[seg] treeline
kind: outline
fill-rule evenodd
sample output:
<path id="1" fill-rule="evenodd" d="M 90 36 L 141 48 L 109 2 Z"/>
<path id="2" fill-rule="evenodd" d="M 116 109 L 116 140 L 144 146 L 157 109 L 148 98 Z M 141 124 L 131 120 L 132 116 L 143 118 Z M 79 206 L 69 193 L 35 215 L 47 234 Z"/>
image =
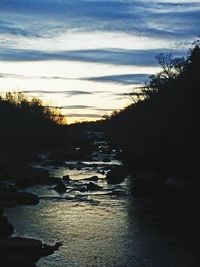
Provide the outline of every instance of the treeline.
<path id="1" fill-rule="evenodd" d="M 135 102 L 123 110 L 110 116 L 106 122 L 106 129 L 112 141 L 118 144 L 124 149 L 126 161 L 135 169 L 164 173 L 168 175 L 175 175 L 181 178 L 188 177 L 198 180 L 199 166 L 200 136 L 200 43 L 198 40 L 189 51 L 187 58 L 174 58 L 170 55 L 166 55 L 160 54 L 157 58 L 162 70 L 158 74 L 150 76 L 144 87 L 131 94 Z"/>
<path id="2" fill-rule="evenodd" d="M 54 108 L 44 105 L 41 100 L 34 98 L 30 98 L 26 95 L 22 93 L 12 93 L 10 92 L 0 97 L 0 134 L 1 146 L 0 159 L 16 157 L 16 155 L 26 157 L 30 154 L 46 148 L 61 142 L 66 138 L 65 126 L 63 126 L 66 122 L 66 117 L 61 114 L 58 108 Z"/>

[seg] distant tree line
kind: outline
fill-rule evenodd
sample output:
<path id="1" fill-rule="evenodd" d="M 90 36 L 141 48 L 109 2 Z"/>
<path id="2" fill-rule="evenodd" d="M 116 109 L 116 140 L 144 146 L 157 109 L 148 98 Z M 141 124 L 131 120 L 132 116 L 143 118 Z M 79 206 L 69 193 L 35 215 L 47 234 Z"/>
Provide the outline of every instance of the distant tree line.
<path id="1" fill-rule="evenodd" d="M 0 96 L 0 133 L 1 147 L 0 158 L 11 157 L 15 155 L 24 154 L 25 158 L 32 151 L 37 151 L 43 149 L 56 143 L 60 140 L 61 141 L 65 134 L 63 130 L 66 127 L 62 126 L 66 123 L 66 117 L 59 112 L 61 111 L 57 108 L 46 106 L 42 101 L 37 98 L 30 98 L 23 93 L 19 92 L 7 92 L 4 96 Z"/>

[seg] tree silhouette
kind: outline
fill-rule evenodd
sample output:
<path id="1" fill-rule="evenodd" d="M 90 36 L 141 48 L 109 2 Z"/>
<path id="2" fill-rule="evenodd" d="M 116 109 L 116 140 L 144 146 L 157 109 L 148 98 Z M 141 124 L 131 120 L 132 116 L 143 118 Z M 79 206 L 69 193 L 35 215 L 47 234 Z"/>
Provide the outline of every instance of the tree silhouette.
<path id="1" fill-rule="evenodd" d="M 111 140 L 119 144 L 124 149 L 126 159 L 133 168 L 139 168 L 162 173 L 165 172 L 171 175 L 175 174 L 184 177 L 186 176 L 196 180 L 198 168 L 197 157 L 195 156 L 200 149 L 200 107 L 199 103 L 200 95 L 200 77 L 199 73 L 200 65 L 200 43 L 198 40 L 189 51 L 186 58 L 174 58 L 170 55 L 159 54 L 157 57 L 158 62 L 162 68 L 160 72 L 149 77 L 149 79 L 141 90 L 133 91 L 133 97 L 135 93 L 142 92 L 136 103 L 135 98 L 133 103 L 117 114 L 111 115 L 106 126 L 110 135 Z"/>
<path id="2" fill-rule="evenodd" d="M 60 113 L 59 109 L 55 107 L 50 107 L 43 104 L 42 101 L 36 98 L 28 98 L 24 93 L 18 92 L 9 92 L 3 97 L 2 95 L 0 98 L 0 128 L 1 126 L 0 137 L 2 142 L 1 149 L 0 158 L 5 157 L 6 153 L 8 157 L 13 153 L 18 153 L 22 154 L 26 153 L 31 154 L 35 150 L 39 150 L 57 143 L 64 139 L 65 133 L 65 127 L 63 126 L 66 122 L 66 117 Z"/>

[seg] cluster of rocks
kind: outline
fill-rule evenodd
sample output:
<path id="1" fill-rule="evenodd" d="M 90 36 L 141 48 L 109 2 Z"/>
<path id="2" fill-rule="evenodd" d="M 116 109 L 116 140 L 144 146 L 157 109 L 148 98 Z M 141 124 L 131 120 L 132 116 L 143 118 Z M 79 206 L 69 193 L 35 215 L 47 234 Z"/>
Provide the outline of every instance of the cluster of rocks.
<path id="1" fill-rule="evenodd" d="M 97 182 L 98 180 L 98 176 L 93 176 L 88 178 L 82 179 L 81 180 L 82 182 L 87 181 L 88 183 L 84 186 L 78 189 L 80 192 L 93 191 L 101 190 L 102 188 L 103 187 L 99 186 L 95 183 L 93 181 Z M 69 177 L 68 175 L 64 176 L 59 180 L 54 188 L 57 192 L 61 194 L 66 192 L 67 188 L 66 184 L 73 182 Z"/>
<path id="2" fill-rule="evenodd" d="M 44 244 L 40 241 L 35 239 L 18 237 L 11 237 L 14 231 L 14 227 L 12 225 L 8 220 L 6 216 L 3 215 L 4 208 L 0 207 L 0 266 L 13 267 L 17 266 L 26 267 L 34 267 L 36 263 L 41 257 L 50 255 L 55 251 L 59 249 L 62 244 L 57 242 L 54 246 Z"/>
<path id="3" fill-rule="evenodd" d="M 59 248 L 62 243 L 57 243 L 52 246 L 47 245 L 38 240 L 28 238 L 16 237 L 12 237 L 14 230 L 13 226 L 3 214 L 4 208 L 11 207 L 18 205 L 34 205 L 38 204 L 40 200 L 37 195 L 23 191 L 24 188 L 38 184 L 45 185 L 55 185 L 54 188 L 58 193 L 62 194 L 66 192 L 68 185 L 76 184 L 67 174 L 61 178 L 55 177 L 50 177 L 50 176 L 47 170 L 40 168 L 35 168 L 29 165 L 14 164 L 9 166 L 9 168 L 1 168 L 0 175 L 1 182 L 0 183 L 0 265 L 10 267 L 15 266 L 34 267 L 37 262 L 41 257 L 49 255 Z M 78 189 L 80 192 L 97 191 L 104 189 L 96 183 L 99 179 L 98 176 L 93 176 L 81 180 Z M 105 172 L 107 173 L 106 178 L 108 184 L 119 184 L 124 181 L 125 175 L 121 167 L 117 167 Z M 79 149 L 78 151 L 74 153 L 80 153 Z"/>
<path id="4" fill-rule="evenodd" d="M 123 167 L 122 166 L 118 166 L 114 168 L 113 168 L 107 172 L 105 179 L 106 180 L 108 184 L 114 185 L 116 184 L 120 184 L 124 181 L 126 177 L 126 173 Z M 97 181 L 98 183 L 99 177 L 95 175 L 95 176 L 90 177 L 79 180 L 82 182 L 87 182 L 82 186 L 77 188 L 76 186 L 75 189 L 81 192 L 96 191 L 102 190 L 104 188 L 96 183 Z M 61 178 L 58 178 L 56 185 L 54 188 L 57 192 L 62 194 L 66 192 L 67 188 L 67 186 L 69 183 L 73 183 L 74 181 L 70 179 L 69 175 L 66 175 Z"/>
<path id="5" fill-rule="evenodd" d="M 12 267 L 16 266 L 27 267 L 34 267 L 36 263 L 41 257 L 46 256 L 51 254 L 58 249 L 61 243 L 57 243 L 51 246 L 42 243 L 41 241 L 34 239 L 18 237 L 11 237 L 14 232 L 14 228 L 7 218 L 3 213 L 5 208 L 20 205 L 35 205 L 39 203 L 39 197 L 34 194 L 22 191 L 21 188 L 36 184 L 55 183 L 54 178 L 50 178 L 48 172 L 42 169 L 37 169 L 30 166 L 23 166 L 21 170 L 18 169 L 17 166 L 10 166 L 10 170 L 6 168 L 1 170 L 0 175 L 1 180 L 0 183 L 0 266 Z M 14 174 L 16 169 L 16 177 Z"/>
<path id="6" fill-rule="evenodd" d="M 18 205 L 37 205 L 40 200 L 37 195 L 22 191 L 27 187 L 38 185 L 53 185 L 54 190 L 61 194 L 64 194 L 68 188 L 74 188 L 71 190 L 78 190 L 81 192 L 98 191 L 104 188 L 98 184 L 99 176 L 94 176 L 82 179 L 80 183 L 75 182 L 67 175 L 61 178 L 55 177 L 51 177 L 48 171 L 42 168 L 37 168 L 20 161 L 18 158 L 13 160 L 8 162 L 0 163 L 0 265 L 8 267 L 20 266 L 23 267 L 34 267 L 37 262 L 41 257 L 49 255 L 59 248 L 62 243 L 56 243 L 55 245 L 51 246 L 44 244 L 41 241 L 29 238 L 16 237 L 12 237 L 14 232 L 14 228 L 3 213 L 4 209 Z M 64 166 L 70 169 L 75 169 L 79 170 L 86 167 L 90 168 L 92 167 L 98 169 L 98 164 L 93 163 L 89 166 L 81 162 L 82 159 L 87 160 L 92 160 L 94 148 L 101 152 L 100 149 L 104 152 L 109 152 L 106 147 L 99 147 L 99 144 L 93 145 L 92 144 L 79 147 L 73 146 L 59 149 L 55 149 L 48 153 L 48 157 L 44 158 L 43 166 L 47 165 L 60 166 Z M 106 180 L 108 184 L 119 184 L 124 181 L 125 175 L 121 167 L 111 168 L 105 165 L 99 172 L 106 175 Z M 66 160 L 76 160 L 78 164 L 72 165 L 66 165 Z M 112 161 L 103 154 L 102 155 L 102 161 L 106 163 Z"/>

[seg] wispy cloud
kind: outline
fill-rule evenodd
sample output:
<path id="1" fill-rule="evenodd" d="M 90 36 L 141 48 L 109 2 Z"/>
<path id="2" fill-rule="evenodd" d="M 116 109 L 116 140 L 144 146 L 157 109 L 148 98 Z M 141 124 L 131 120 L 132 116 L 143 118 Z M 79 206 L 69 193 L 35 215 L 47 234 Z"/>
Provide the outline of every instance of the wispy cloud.
<path id="1" fill-rule="evenodd" d="M 74 78 L 65 77 L 59 76 L 39 76 L 41 75 L 36 76 L 32 75 L 33 76 L 23 75 L 18 74 L 6 73 L 0 73 L 0 78 L 10 78 L 25 79 L 41 79 L 48 80 L 50 79 L 55 80 L 59 79 L 60 80 L 74 80 Z"/>
<path id="2" fill-rule="evenodd" d="M 89 110 L 101 112 L 111 112 L 115 110 L 114 108 L 101 108 L 96 106 L 80 105 L 64 105 L 66 106 L 62 106 L 58 108 L 69 110 Z"/>
<path id="3" fill-rule="evenodd" d="M 85 80 L 89 80 L 99 82 L 106 82 L 124 84 L 140 84 L 145 82 L 150 75 L 151 74 L 144 74 L 140 73 L 142 74 L 129 74 L 113 75 L 107 76 L 93 77 L 85 78 Z"/>
<path id="4" fill-rule="evenodd" d="M 183 16 L 180 14 L 184 12 L 184 16 L 191 16 L 190 29 L 192 29 L 194 16 L 192 16 L 192 12 L 199 12 L 199 1 L 147 1 L 143 0 L 139 1 L 132 1 L 126 0 L 122 1 L 118 0 L 106 1 L 91 1 L 87 0 L 66 1 L 62 0 L 58 1 L 54 0 L 37 0 L 33 1 L 11 0 L 1 0 L 0 5 L 0 9 L 2 14 L 6 15 L 6 19 L 11 23 L 6 25 L 4 20 L 4 31 L 8 32 L 12 34 L 33 35 L 48 36 L 64 30 L 95 31 L 93 30 L 112 31 L 119 31 L 137 33 L 145 35 L 148 33 L 158 37 L 158 34 L 169 36 L 167 28 L 159 29 L 153 24 L 148 25 L 148 22 L 157 21 L 157 23 L 163 20 L 165 16 L 171 13 L 170 18 L 176 18 L 180 23 L 183 22 Z M 165 23 L 166 27 L 170 21 L 166 19 Z M 35 23 L 36 19 L 39 23 Z M 15 25 L 11 24 L 15 21 Z M 189 31 L 187 34 L 191 34 Z"/>
<path id="5" fill-rule="evenodd" d="M 51 94 L 60 94 L 65 96 L 69 96 L 84 95 L 88 95 L 92 94 L 92 92 L 84 91 L 77 90 L 61 91 L 57 90 L 53 91 L 41 90 L 26 90 L 22 91 L 23 93 L 32 94 L 46 94 L 44 95 Z"/>
<path id="6" fill-rule="evenodd" d="M 102 115 L 98 114 L 99 113 L 94 114 L 86 113 L 68 113 L 67 116 L 70 117 L 77 118 L 75 117 L 86 118 L 102 118 Z"/>
<path id="7" fill-rule="evenodd" d="M 68 110 L 73 109 L 77 109 L 75 110 L 82 109 L 80 110 L 84 109 L 82 110 L 87 109 L 94 109 L 95 107 L 94 106 L 82 105 L 64 105 L 66 106 L 61 106 L 62 109 L 68 109 L 66 110 L 70 109 Z"/>
<path id="8" fill-rule="evenodd" d="M 20 79 L 35 79 L 54 80 L 85 80 L 99 82 L 112 83 L 125 84 L 139 84 L 144 83 L 150 75 L 150 73 L 148 74 L 120 74 L 104 76 L 94 77 L 77 78 L 73 78 L 58 76 L 31 76 L 16 74 L 4 73 L 0 73 L 0 78 L 5 79 L 9 78 Z"/>
<path id="9" fill-rule="evenodd" d="M 179 56 L 183 54 L 183 51 L 178 50 L 174 49 L 160 49 L 138 50 L 116 49 L 106 49 L 98 50 L 94 49 L 88 50 L 63 51 L 50 52 L 34 50 L 12 49 L 4 49 L 0 54 L 0 60 L 9 61 L 31 61 L 54 60 L 60 60 L 64 61 L 66 60 L 84 62 L 89 62 L 109 64 L 124 65 L 150 66 L 154 66 L 158 65 L 154 56 L 160 53 L 172 53 L 172 51 L 175 56 Z"/>

